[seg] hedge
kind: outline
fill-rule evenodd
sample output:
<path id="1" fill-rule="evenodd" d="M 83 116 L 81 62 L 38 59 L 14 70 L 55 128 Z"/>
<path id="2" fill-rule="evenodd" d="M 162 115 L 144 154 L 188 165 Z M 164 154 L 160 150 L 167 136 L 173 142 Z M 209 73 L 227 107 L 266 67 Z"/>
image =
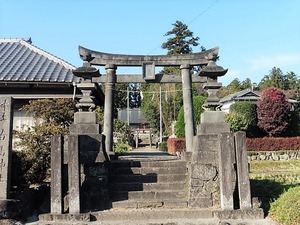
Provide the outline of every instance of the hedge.
<path id="1" fill-rule="evenodd" d="M 186 150 L 185 138 L 170 138 L 167 140 L 168 152 L 168 153 L 175 154 L 177 153 L 175 152 L 182 152 Z"/>
<path id="2" fill-rule="evenodd" d="M 265 137 L 263 138 L 248 138 L 246 139 L 246 143 L 248 151 L 271 151 L 290 150 L 300 150 L 300 137 L 282 138 L 273 138 Z M 173 153 L 185 151 L 185 139 L 183 138 L 169 138 L 167 142 L 168 150 L 168 152 L 173 154 Z"/>
<path id="3" fill-rule="evenodd" d="M 250 151 L 269 151 L 288 150 L 300 150 L 300 137 L 282 138 L 273 138 L 265 137 L 263 138 L 247 138 L 246 142 L 247 148 Z"/>

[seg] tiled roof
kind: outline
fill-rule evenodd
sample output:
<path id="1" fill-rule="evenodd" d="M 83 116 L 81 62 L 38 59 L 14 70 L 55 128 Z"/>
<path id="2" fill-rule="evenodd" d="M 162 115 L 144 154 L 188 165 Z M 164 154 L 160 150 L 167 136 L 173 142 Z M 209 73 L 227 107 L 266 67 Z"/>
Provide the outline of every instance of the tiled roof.
<path id="1" fill-rule="evenodd" d="M 141 124 L 148 123 L 144 116 L 142 112 L 139 108 L 132 108 L 134 109 L 130 109 L 129 114 L 130 124 Z M 123 121 L 127 121 L 127 109 L 122 109 L 118 111 L 118 119 Z"/>
<path id="2" fill-rule="evenodd" d="M 0 82 L 63 82 L 70 83 L 79 81 L 79 79 L 73 75 L 72 70 L 76 68 L 70 64 L 31 44 L 31 39 L 0 39 Z"/>
<path id="3" fill-rule="evenodd" d="M 245 89 L 245 90 L 240 91 L 226 96 L 221 99 L 220 98 L 220 103 L 223 103 L 232 100 L 256 100 L 256 101 L 260 99 L 260 95 L 257 94 L 249 89 Z"/>

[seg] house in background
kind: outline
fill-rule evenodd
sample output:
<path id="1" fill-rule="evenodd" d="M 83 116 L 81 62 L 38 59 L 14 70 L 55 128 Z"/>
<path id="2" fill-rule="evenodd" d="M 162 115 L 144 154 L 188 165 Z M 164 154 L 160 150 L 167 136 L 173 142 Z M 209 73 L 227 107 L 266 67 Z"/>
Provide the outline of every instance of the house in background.
<path id="1" fill-rule="evenodd" d="M 0 38 L 0 97 L 13 97 L 13 129 L 20 130 L 23 124 L 29 125 L 33 125 L 33 118 L 26 116 L 25 113 L 19 110 L 23 105 L 28 103 L 30 100 L 50 98 L 70 98 L 74 99 L 82 94 L 80 90 L 75 86 L 80 80 L 78 77 L 74 76 L 72 72 L 75 68 L 74 66 L 59 58 L 33 45 L 30 38 L 28 39 L 18 39 Z M 99 85 L 95 93 L 97 103 L 103 105 L 104 99 L 104 95 Z"/>
<path id="2" fill-rule="evenodd" d="M 122 109 L 118 111 L 118 119 L 124 122 L 125 122 L 135 130 L 141 130 L 141 132 L 146 131 L 148 131 L 150 128 L 149 123 L 145 118 L 140 108 L 133 108 L 131 109 Z"/>
<path id="3" fill-rule="evenodd" d="M 158 138 L 157 139 L 157 134 L 154 134 L 152 128 L 151 130 L 149 122 L 145 119 L 145 118 L 140 108 L 134 108 L 130 109 L 122 109 L 118 111 L 118 119 L 126 123 L 132 128 L 131 133 L 134 137 L 135 143 L 136 143 L 136 147 L 152 146 L 153 145 L 157 142 Z"/>
<path id="4" fill-rule="evenodd" d="M 245 90 L 240 91 L 226 96 L 220 99 L 219 101 L 221 104 L 220 108 L 222 112 L 223 111 L 229 113 L 230 109 L 230 106 L 235 103 L 241 101 L 250 101 L 256 103 L 260 100 L 261 96 L 260 97 L 260 92 L 253 91 L 249 89 L 245 89 Z M 297 104 L 298 102 L 298 101 L 291 99 L 287 99 L 290 104 L 291 102 L 292 106 L 291 111 L 295 110 L 294 109 L 294 104 Z"/>
<path id="5" fill-rule="evenodd" d="M 221 111 L 223 111 L 229 113 L 230 107 L 233 104 L 239 101 L 249 101 L 256 102 L 260 99 L 260 95 L 257 93 L 249 89 L 245 89 L 245 90 L 240 91 L 226 96 L 220 99 L 221 107 L 220 106 Z"/>

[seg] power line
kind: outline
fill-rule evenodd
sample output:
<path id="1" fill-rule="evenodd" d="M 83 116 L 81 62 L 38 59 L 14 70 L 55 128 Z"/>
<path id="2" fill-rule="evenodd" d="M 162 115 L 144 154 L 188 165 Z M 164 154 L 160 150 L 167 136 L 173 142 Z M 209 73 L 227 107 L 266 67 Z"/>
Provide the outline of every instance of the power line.
<path id="1" fill-rule="evenodd" d="M 186 25 L 190 25 L 192 23 L 205 13 L 209 10 L 221 0 L 217 0 L 214 2 L 209 6 L 201 12 L 193 19 Z"/>
<path id="2" fill-rule="evenodd" d="M 130 91 L 128 92 L 136 93 L 151 94 L 161 93 L 160 92 L 160 91 L 145 91 L 139 90 L 141 91 Z M 163 93 L 171 93 L 178 92 L 182 92 L 182 89 L 175 89 L 177 90 L 161 91 L 162 94 Z M 114 91 L 119 92 L 127 93 L 127 90 L 121 90 L 113 89 Z"/>
<path id="3" fill-rule="evenodd" d="M 210 10 L 213 6 L 217 4 L 220 0 L 217 0 L 215 1 L 205 9 L 202 11 L 187 24 L 188 25 L 192 24 L 192 23 L 205 13 Z M 156 47 L 145 55 L 150 55 L 151 53 L 155 51 L 159 48 L 160 48 L 160 45 Z"/>
<path id="4" fill-rule="evenodd" d="M 215 1 L 205 9 L 202 11 L 187 24 L 188 25 L 192 24 L 192 23 L 205 13 L 208 11 L 220 1 L 221 0 L 217 0 Z M 160 45 L 159 45 L 153 49 L 146 54 L 147 55 L 149 55 L 155 51 L 162 46 Z M 124 73 L 130 69 L 128 68 L 126 68 L 124 72 Z"/>

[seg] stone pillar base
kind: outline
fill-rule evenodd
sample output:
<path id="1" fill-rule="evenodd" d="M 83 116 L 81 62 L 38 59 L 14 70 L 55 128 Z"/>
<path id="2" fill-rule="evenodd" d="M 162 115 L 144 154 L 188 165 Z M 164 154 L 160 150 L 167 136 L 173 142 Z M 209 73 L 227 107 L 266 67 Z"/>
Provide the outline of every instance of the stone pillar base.
<path id="1" fill-rule="evenodd" d="M 21 205 L 19 200 L 13 199 L 0 199 L 0 219 L 13 219 L 20 215 L 21 211 Z"/>

